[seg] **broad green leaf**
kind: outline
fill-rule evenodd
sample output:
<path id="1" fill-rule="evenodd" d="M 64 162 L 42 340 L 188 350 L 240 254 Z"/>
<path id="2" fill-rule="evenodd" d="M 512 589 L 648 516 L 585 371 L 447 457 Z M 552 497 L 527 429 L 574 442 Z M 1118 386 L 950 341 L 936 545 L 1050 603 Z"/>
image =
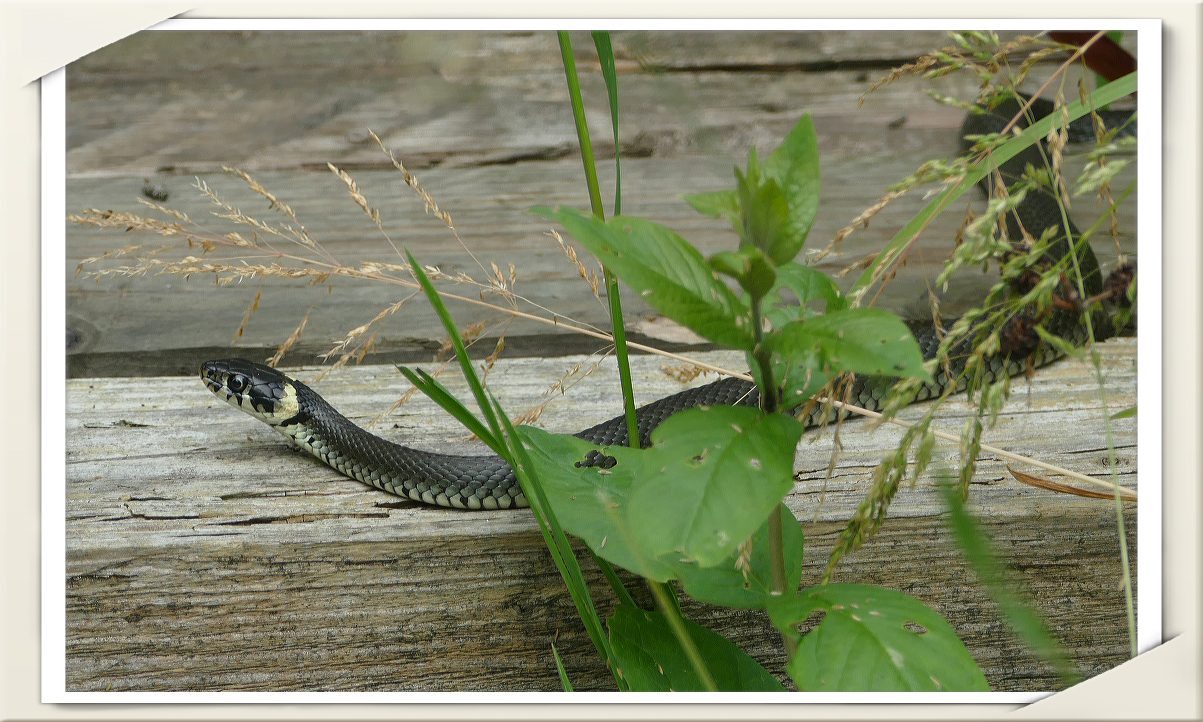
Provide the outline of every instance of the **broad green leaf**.
<path id="1" fill-rule="evenodd" d="M 718 272 L 735 278 L 746 292 L 754 298 L 763 298 L 774 285 L 777 275 L 774 267 L 769 259 L 756 247 L 746 247 L 736 251 L 723 251 L 715 254 L 707 259 L 708 264 Z"/>
<path id="2" fill-rule="evenodd" d="M 785 290 L 792 291 L 800 303 L 804 305 L 815 300 L 822 300 L 828 313 L 845 309 L 848 303 L 836 284 L 824 273 L 814 268 L 791 262 L 776 267 L 778 278 L 772 290 L 778 294 Z"/>
<path id="3" fill-rule="evenodd" d="M 664 615 L 619 604 L 608 623 L 611 644 L 619 665 L 619 673 L 630 685 L 632 691 L 704 691 L 704 686 Z M 689 620 L 682 620 L 687 632 L 705 661 L 709 672 L 720 691 L 784 691 L 782 685 L 757 662 L 724 637 Z"/>
<path id="4" fill-rule="evenodd" d="M 659 425 L 652 434 L 654 458 L 653 475 L 633 490 L 628 516 L 637 542 L 650 557 L 678 551 L 702 567 L 715 566 L 727 557 L 760 526 L 793 485 L 793 463 L 796 445 L 805 427 L 792 417 L 779 414 L 765 415 L 758 409 L 742 407 L 699 407 L 676 414 Z"/>
<path id="5" fill-rule="evenodd" d="M 817 216 L 820 191 L 820 171 L 818 145 L 811 115 L 805 114 L 778 147 L 768 156 L 762 167 L 763 175 L 775 181 L 787 201 L 789 212 L 786 232 L 780 236 L 769 254 L 777 264 L 781 265 L 794 259 L 803 246 Z"/>
<path id="6" fill-rule="evenodd" d="M 670 229 L 643 219 L 618 216 L 607 222 L 584 216 L 572 209 L 535 207 L 532 211 L 559 222 L 609 269 L 659 312 L 718 344 L 732 348 L 750 349 L 754 343 L 748 309 L 714 273 L 700 253 Z"/>
<path id="7" fill-rule="evenodd" d="M 740 218 L 737 230 L 741 239 L 740 248 L 750 247 L 758 249 L 778 263 L 792 260 L 792 256 L 784 261 L 778 259 L 775 251 L 783 234 L 787 233 L 789 222 L 789 208 L 785 196 L 774 180 L 761 178 L 750 169 L 746 177 L 735 168 L 740 209 Z"/>
<path id="8" fill-rule="evenodd" d="M 797 651 L 786 668 L 801 691 L 990 691 L 986 679 L 951 626 L 939 614 L 912 597 L 896 591 L 867 585 L 833 584 L 804 589 L 797 596 L 771 598 L 768 612 L 776 628 L 800 641 Z M 817 626 L 802 636 L 794 627 L 816 611 L 824 613 Z"/>
<path id="9" fill-rule="evenodd" d="M 700 600 L 746 608 L 763 608 L 769 576 L 767 561 L 767 525 L 762 525 L 753 537 L 749 584 L 745 589 L 743 574 L 736 569 L 737 550 L 713 568 L 701 569 L 695 561 L 686 559 L 678 552 L 670 552 L 653 559 L 634 543 L 631 523 L 628 519 L 629 501 L 634 489 L 654 475 L 660 458 L 653 449 L 637 450 L 616 446 L 603 449 L 578 438 L 524 426 L 519 431 L 549 504 L 564 530 L 583 540 L 596 555 L 609 562 L 656 581 L 681 580 L 690 595 Z M 784 527 L 787 556 L 787 577 L 792 589 L 800 581 L 803 540 L 800 528 L 787 511 Z M 577 467 L 573 465 L 594 450 L 602 450 L 617 462 L 611 468 Z M 717 588 L 725 581 L 731 581 L 737 588 L 727 591 Z"/>
<path id="10" fill-rule="evenodd" d="M 775 283 L 766 296 L 763 312 L 774 329 L 782 328 L 790 321 L 818 315 L 806 306 L 812 302 L 821 300 L 827 313 L 843 310 L 847 307 L 847 301 L 841 293 L 838 286 L 825 274 L 813 268 L 793 262 L 777 265 Z M 792 292 L 791 296 L 784 291 Z"/>
<path id="11" fill-rule="evenodd" d="M 739 216 L 739 203 L 736 191 L 732 190 L 723 190 L 714 192 L 684 196 L 686 202 L 698 212 L 714 218 L 726 218 L 733 221 Z"/>
<path id="12" fill-rule="evenodd" d="M 655 581 L 666 581 L 677 576 L 675 568 L 646 554 L 633 540 L 634 535 L 628 516 L 631 490 L 655 472 L 652 450 L 638 450 L 619 446 L 607 447 L 604 452 L 618 462 L 609 469 L 573 466 L 575 462 L 582 461 L 590 451 L 598 451 L 600 447 L 572 436 L 552 433 L 524 425 L 519 431 L 542 484 L 550 505 L 563 528 L 583 541 L 597 555 L 610 562 Z"/>
<path id="13" fill-rule="evenodd" d="M 746 544 L 749 552 L 746 572 L 735 565 L 741 551 L 737 549 L 728 559 L 712 567 L 700 568 L 695 564 L 677 563 L 677 575 L 688 595 L 699 601 L 730 607 L 752 609 L 765 609 L 771 594 L 771 575 L 768 525 L 766 521 Z M 792 593 L 800 582 L 803 568 L 804 536 L 797 518 L 782 504 L 783 530 L 787 593 Z"/>
<path id="14" fill-rule="evenodd" d="M 879 309 L 848 309 L 789 324 L 773 332 L 766 340 L 769 349 L 787 359 L 816 354 L 825 370 L 829 365 L 831 372 L 850 371 L 860 374 L 911 377 L 929 381 L 931 377 L 923 367 L 923 359 L 917 343 L 907 326 L 893 314 Z"/>

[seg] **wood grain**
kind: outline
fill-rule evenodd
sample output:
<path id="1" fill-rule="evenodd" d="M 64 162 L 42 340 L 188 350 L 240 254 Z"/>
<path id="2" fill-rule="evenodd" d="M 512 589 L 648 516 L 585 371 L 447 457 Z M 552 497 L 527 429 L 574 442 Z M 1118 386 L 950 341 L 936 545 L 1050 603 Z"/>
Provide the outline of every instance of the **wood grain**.
<path id="1" fill-rule="evenodd" d="M 328 161 L 351 172 L 397 246 L 407 246 L 424 263 L 482 278 L 490 263 L 516 267 L 521 295 L 565 317 L 605 326 L 608 318 L 549 237 L 550 224 L 527 211 L 533 205 L 588 207 L 558 50 L 553 33 L 221 33 L 147 32 L 85 57 L 68 68 L 68 210 L 147 211 L 137 202 L 146 176 L 170 189 L 168 205 L 222 232 L 248 230 L 211 217 L 214 206 L 189 186 L 197 176 L 246 213 L 277 222 L 284 220 L 221 166 L 242 167 L 294 209 L 311 234 L 345 264 L 397 258 L 391 247 L 327 168 Z M 698 216 L 680 196 L 731 187 L 733 166 L 745 164 L 749 148 L 772 149 L 805 112 L 814 116 L 823 166 L 821 210 L 807 247 L 818 249 L 924 161 L 954 155 L 962 111 L 934 103 L 924 92 L 973 99 L 978 81 L 966 73 L 923 82 L 906 78 L 863 97 L 870 85 L 897 65 L 946 42 L 941 33 L 631 33 L 614 35 L 619 63 L 624 212 L 664 223 L 707 252 L 730 247 L 735 239 L 727 223 Z M 69 348 L 77 375 L 99 372 L 83 358 L 111 355 L 116 363 L 155 358 L 149 354 L 226 346 L 269 348 L 283 342 L 308 313 L 301 358 L 311 358 L 403 296 L 397 288 L 340 282 L 331 293 L 301 281 L 264 280 L 217 288 L 209 278 L 125 277 L 97 282 L 75 275 L 79 261 L 135 242 L 157 248 L 162 239 L 69 226 L 66 275 Z M 966 209 L 982 207 L 974 192 L 931 226 L 877 302 L 884 307 L 927 316 L 921 296 L 951 250 Z M 820 266 L 832 272 L 878 249 L 924 205 L 921 190 L 895 201 Z M 376 339 L 381 351 L 411 350 L 443 335 L 425 304 L 414 304 L 386 324 Z M 605 94 L 588 37 L 576 39 L 590 123 L 599 155 L 613 154 Z M 366 133 L 377 131 L 454 220 L 464 247 L 430 216 Z M 1095 240 L 1103 263 L 1134 250 L 1135 196 L 1121 210 L 1119 240 Z M 991 281 L 968 272 L 953 280 L 942 307 L 954 316 Z M 555 328 L 518 321 L 504 330 L 515 337 L 556 337 Z M 1074 216 L 1086 224 L 1100 212 L 1093 198 L 1074 201 Z M 234 332 L 259 289 L 265 298 L 241 338 Z M 629 298 L 625 310 L 633 322 L 652 313 L 638 298 Z M 613 197 L 611 166 L 600 163 L 604 197 Z M 460 306 L 454 310 L 468 323 L 485 317 Z M 1034 70 L 1037 81 L 1051 73 L 1052 64 Z M 560 341 L 542 340 L 543 352 L 553 352 Z M 1076 74 L 1065 85 L 1072 99 Z"/>
<path id="2" fill-rule="evenodd" d="M 611 688 L 528 512 L 458 512 L 420 506 L 349 480 L 289 448 L 272 430 L 216 401 L 195 378 L 77 379 L 68 382 L 67 523 L 67 681 L 70 690 L 556 690 L 559 685 L 549 646 L 554 640 L 578 689 Z M 1085 675 L 1094 675 L 1124 661 L 1127 650 L 1113 505 L 1023 486 L 1011 479 L 1000 460 L 984 456 L 972 486 L 971 501 L 1017 587 L 1026 591 Z M 941 522 L 941 507 L 926 477 L 900 493 L 880 534 L 840 564 L 835 580 L 882 584 L 914 595 L 943 613 L 963 637 L 996 691 L 1055 689 L 1056 676 L 1024 650 L 973 579 Z M 1089 368 L 1065 360 L 1016 383 L 1011 403 L 984 441 L 1094 476 L 1108 476 L 1099 401 Z M 807 542 L 804 584 L 815 583 L 840 530 L 865 491 L 870 471 L 892 447 L 898 433 L 851 422 L 841 432 L 842 449 L 827 480 L 832 432 L 809 434 L 798 447 L 795 489 L 786 502 L 802 523 Z M 351 418 L 364 425 L 386 410 L 407 386 L 392 367 L 364 366 L 330 375 L 314 385 Z M 615 371 L 608 362 L 547 409 L 539 423 L 550 429 L 581 428 L 609 417 L 617 407 Z M 481 446 L 455 440 L 463 431 L 417 396 L 375 432 L 419 448 L 476 453 Z M 687 604 L 687 616 L 726 634 L 778 675 L 783 674 L 779 640 L 763 615 Z M 501 360 L 489 383 L 512 414 L 540 401 L 540 394 L 574 359 Z M 1135 397 L 1135 341 L 1119 338 L 1101 346 L 1109 410 L 1131 406 Z M 636 357 L 634 366 L 641 402 L 681 389 L 654 357 Z M 1113 420 L 1120 483 L 1136 489 L 1135 420 Z M 942 409 L 940 427 L 955 433 L 963 422 L 963 401 Z M 603 614 L 612 604 L 601 576 L 586 562 Z M 715 351 L 703 359 L 735 366 L 739 355 Z M 940 446 L 935 463 L 956 464 L 956 449 Z M 1125 513 L 1130 549 L 1135 551 L 1135 510 Z M 297 375 L 312 380 L 316 369 L 300 369 Z"/>

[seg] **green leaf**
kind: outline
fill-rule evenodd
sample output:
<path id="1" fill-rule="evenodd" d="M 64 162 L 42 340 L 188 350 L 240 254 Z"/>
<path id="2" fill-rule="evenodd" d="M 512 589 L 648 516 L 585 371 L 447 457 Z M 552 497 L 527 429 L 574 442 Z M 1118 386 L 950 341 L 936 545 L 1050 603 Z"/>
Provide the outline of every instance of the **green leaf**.
<path id="1" fill-rule="evenodd" d="M 833 584 L 808 588 L 796 595 L 771 599 L 769 617 L 782 633 L 799 640 L 798 650 L 786 668 L 801 691 L 990 691 L 986 679 L 951 626 L 940 615 L 912 597 L 896 591 L 867 585 Z M 816 610 L 824 615 L 818 625 L 803 636 L 794 627 Z"/>
<path id="2" fill-rule="evenodd" d="M 847 301 L 843 296 L 838 286 L 825 274 L 812 267 L 791 262 L 778 265 L 776 269 L 778 277 L 772 291 L 778 294 L 787 289 L 793 292 L 799 302 L 804 305 L 815 300 L 822 300 L 825 305 L 825 312 L 841 311 L 847 307 Z"/>
<path id="3" fill-rule="evenodd" d="M 1110 417 L 1113 421 L 1118 419 L 1134 417 L 1137 415 L 1137 406 L 1133 406 L 1117 412 Z"/>
<path id="4" fill-rule="evenodd" d="M 573 466 L 575 462 L 582 461 L 590 451 L 598 451 L 600 447 L 572 436 L 551 433 L 524 425 L 519 431 L 555 516 L 566 531 L 580 538 L 597 555 L 610 562 L 652 580 L 662 582 L 676 577 L 676 570 L 671 566 L 646 554 L 634 541 L 634 533 L 628 519 L 629 501 L 633 489 L 656 470 L 651 451 L 612 446 L 603 451 L 618 462 L 609 469 Z"/>
<path id="5" fill-rule="evenodd" d="M 690 195 L 685 196 L 686 202 L 698 212 L 714 218 L 726 218 L 733 221 L 739 217 L 739 204 L 737 192 L 733 190 L 723 190 L 714 192 Z"/>
<path id="6" fill-rule="evenodd" d="M 619 674 L 630 684 L 632 691 L 704 691 L 705 687 L 673 633 L 668 621 L 662 614 L 621 605 L 615 608 L 614 616 L 607 620 L 612 647 L 619 666 Z M 689 620 L 683 620 L 686 630 L 700 652 L 720 691 L 784 691 L 782 685 L 758 663 L 724 637 Z"/>
<path id="7" fill-rule="evenodd" d="M 792 261 L 792 255 L 784 261 L 779 261 L 774 251 L 779 243 L 779 239 L 786 231 L 789 220 L 789 209 L 785 196 L 773 179 L 762 179 L 751 171 L 751 161 L 747 177 L 735 168 L 740 209 L 740 219 L 736 229 L 741 239 L 740 248 L 750 247 L 758 249 L 778 262 Z"/>
<path id="8" fill-rule="evenodd" d="M 653 476 L 659 468 L 656 464 L 660 459 L 653 450 L 635 450 L 624 447 L 608 447 L 603 450 L 617 462 L 612 468 L 578 467 L 572 465 L 599 447 L 572 436 L 551 433 L 532 427 L 520 427 L 519 433 L 554 515 L 565 531 L 578 537 L 603 561 L 622 567 L 657 582 L 678 578 L 694 599 L 741 608 L 764 608 L 769 591 L 768 540 L 767 522 L 750 539 L 752 553 L 747 586 L 742 572 L 736 568 L 738 548 L 717 565 L 703 569 L 694 561 L 684 559 L 679 552 L 670 552 L 653 559 L 634 543 L 633 527 L 628 518 L 632 491 Z M 786 511 L 784 530 L 789 588 L 796 588 L 801 577 L 804 539 L 797 521 Z"/>
<path id="9" fill-rule="evenodd" d="M 819 153 L 811 115 L 807 114 L 800 120 L 783 141 L 761 164 L 754 151 L 750 152 L 746 175 L 736 169 L 737 189 L 685 196 L 685 200 L 696 210 L 704 215 L 731 220 L 743 243 L 759 248 L 779 266 L 792 261 L 803 246 L 817 216 L 820 188 Z"/>
<path id="10" fill-rule="evenodd" d="M 715 254 L 707 259 L 708 264 L 718 272 L 735 278 L 746 292 L 754 298 L 763 298 L 773 286 L 777 275 L 772 263 L 757 247 L 746 247 L 736 251 L 723 251 Z"/>
<path id="11" fill-rule="evenodd" d="M 735 608 L 766 609 L 771 592 L 771 575 L 768 525 L 766 521 L 748 542 L 749 552 L 747 575 L 735 565 L 740 553 L 738 549 L 724 561 L 712 567 L 702 568 L 695 564 L 681 563 L 674 565 L 686 593 L 698 601 Z M 787 591 L 796 589 L 801 579 L 803 568 L 804 538 L 800 524 L 788 509 L 782 504 L 784 550 L 785 554 Z"/>
<path id="12" fill-rule="evenodd" d="M 847 301 L 836 284 L 825 274 L 813 268 L 793 262 L 776 266 L 776 279 L 773 286 L 766 295 L 767 302 L 762 312 L 769 320 L 773 329 L 780 329 L 791 321 L 814 316 L 816 312 L 806 307 L 813 301 L 822 301 L 825 312 L 844 310 L 847 306 Z"/>
<path id="13" fill-rule="evenodd" d="M 643 219 L 618 216 L 607 222 L 584 216 L 572 209 L 535 207 L 532 211 L 559 222 L 609 269 L 659 312 L 718 344 L 737 349 L 750 349 L 754 344 L 749 311 L 728 287 L 718 279 L 701 254 L 672 230 Z"/>
<path id="14" fill-rule="evenodd" d="M 788 205 L 788 221 L 785 232 L 778 237 L 769 254 L 778 265 L 792 261 L 803 246 L 817 216 L 820 192 L 820 171 L 818 145 L 811 115 L 806 113 L 799 121 L 782 142 L 765 160 L 762 170 L 764 176 L 775 181 L 783 194 Z"/>
<path id="15" fill-rule="evenodd" d="M 714 566 L 725 559 L 763 524 L 768 516 L 792 487 L 795 447 L 805 427 L 799 421 L 782 414 L 765 415 L 758 409 L 742 407 L 698 407 L 673 415 L 653 431 L 653 475 L 633 490 L 629 515 L 636 541 L 648 556 L 655 557 L 671 552 L 681 552 L 702 567 Z"/>
<path id="16" fill-rule="evenodd" d="M 930 376 L 923 366 L 923 358 L 916 341 L 907 326 L 893 314 L 883 310 L 858 308 L 835 312 L 803 321 L 796 321 L 772 333 L 766 340 L 767 348 L 787 359 L 812 354 L 819 357 L 822 369 L 829 372 L 850 371 L 860 374 L 909 377 L 930 381 Z"/>

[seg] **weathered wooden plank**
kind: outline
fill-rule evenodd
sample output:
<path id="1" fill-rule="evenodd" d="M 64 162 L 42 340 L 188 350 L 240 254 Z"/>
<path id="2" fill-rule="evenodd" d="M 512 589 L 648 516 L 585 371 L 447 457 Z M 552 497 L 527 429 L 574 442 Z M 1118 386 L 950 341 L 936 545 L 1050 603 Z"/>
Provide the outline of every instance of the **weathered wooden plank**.
<path id="1" fill-rule="evenodd" d="M 272 279 L 219 289 L 207 278 L 182 279 L 168 275 L 95 280 L 74 277 L 79 261 L 131 242 L 157 248 L 161 240 L 72 227 L 67 274 L 69 326 L 80 335 L 72 352 L 144 351 L 230 344 L 248 305 L 261 286 L 265 298 L 239 343 L 260 346 L 280 344 L 309 312 L 305 340 L 323 349 L 409 292 L 391 286 L 341 282 L 332 295 L 303 281 Z M 587 206 L 575 179 L 578 163 L 567 159 L 555 162 L 463 170 L 431 170 L 422 174 L 423 184 L 454 216 L 460 237 L 483 264 L 516 265 L 519 294 L 563 317 L 607 327 L 607 315 L 547 233 L 553 225 L 527 211 L 532 204 Z M 724 223 L 699 216 L 680 200 L 678 178 L 691 175 L 699 192 L 727 187 L 730 165 L 657 158 L 628 160 L 623 166 L 628 212 L 666 223 L 707 253 L 731 246 L 733 235 Z M 296 210 L 313 235 L 349 266 L 365 260 L 397 261 L 394 252 L 365 215 L 345 197 L 345 188 L 332 174 L 263 173 L 257 178 Z M 381 199 L 384 226 L 396 243 L 408 246 L 421 261 L 452 273 L 463 271 L 483 280 L 486 276 L 442 224 L 422 214 L 419 202 L 406 192 L 399 196 L 396 172 L 362 170 L 354 175 L 368 199 Z M 824 168 L 824 204 L 812 233 L 816 248 L 870 204 L 885 187 L 866 188 L 869 162 L 897 178 L 913 170 L 912 159 L 877 155 Z M 924 315 L 918 298 L 949 253 L 963 214 L 947 213 L 930 226 L 908 263 L 877 302 Z M 840 255 L 827 258 L 819 267 L 831 273 L 881 246 L 924 204 L 921 195 L 906 196 L 885 209 L 870 227 L 847 238 Z M 440 338 L 441 330 L 425 304 L 414 303 L 386 322 L 378 340 L 383 349 L 410 339 Z M 121 203 L 115 196 L 132 197 L 142 180 L 75 180 L 79 208 L 137 208 L 136 202 Z M 958 314 L 967 299 L 981 299 L 993 279 L 968 272 L 955 281 L 943 305 L 945 313 Z M 206 181 L 248 212 L 261 204 L 233 178 L 213 178 Z M 172 206 L 199 220 L 209 216 L 207 200 L 180 191 Z M 554 332 L 545 325 L 518 321 L 508 331 L 516 335 Z M 651 312 L 640 300 L 627 295 L 626 312 L 633 322 Z M 1113 262 L 1116 245 L 1103 240 L 1095 244 L 1103 263 Z M 1095 205 L 1088 200 L 1074 206 L 1079 218 L 1086 222 Z M 470 322 L 486 317 L 461 305 L 455 311 Z M 1124 228 L 1134 227 L 1134 205 L 1120 218 Z M 1135 239 L 1121 235 L 1120 248 L 1133 252 Z M 215 229 L 247 231 L 230 223 L 214 223 Z"/>
<path id="2" fill-rule="evenodd" d="M 451 270 L 477 271 L 467 252 L 430 218 L 389 168 L 364 129 L 373 128 L 414 168 L 429 191 L 454 216 L 462 238 L 483 261 L 517 265 L 525 296 L 564 315 L 605 326 L 604 309 L 588 296 L 545 233 L 548 225 L 526 212 L 534 204 L 587 206 L 557 51 L 552 34 L 174 33 L 143 33 L 83 59 L 69 70 L 68 209 L 137 210 L 143 175 L 152 175 L 171 189 L 170 206 L 206 220 L 212 207 L 187 186 L 188 175 L 218 173 L 222 164 L 246 167 L 296 210 L 311 232 L 347 262 L 393 258 L 392 250 L 325 167 L 327 161 L 351 168 L 368 198 L 381 208 L 389 235 L 427 261 Z M 915 81 L 885 86 L 858 108 L 859 96 L 894 62 L 942 42 L 938 34 L 846 33 L 632 33 L 615 36 L 620 61 L 625 210 L 668 224 L 708 251 L 733 243 L 725 224 L 695 215 L 678 195 L 726 187 L 751 146 L 774 146 L 804 111 L 814 113 L 824 164 L 822 211 L 811 238 L 817 248 L 924 160 L 953 154 L 960 113 L 932 104 Z M 78 261 L 135 241 L 156 245 L 156 240 L 68 227 L 68 322 L 72 354 L 124 354 L 228 345 L 255 290 L 248 285 L 236 291 L 156 276 L 93 283 L 73 277 Z M 323 299 L 303 283 L 267 282 L 267 300 L 239 343 L 265 347 L 283 341 L 315 302 L 306 331 L 307 352 L 321 350 L 398 298 L 394 290 L 351 286 Z M 941 218 L 878 303 L 894 309 L 911 305 L 949 246 L 961 221 L 960 209 Z M 827 270 L 880 247 L 923 203 L 918 193 L 887 208 L 866 231 L 853 235 Z M 381 349 L 409 348 L 441 335 L 430 313 L 415 305 L 380 335 Z M 599 152 L 607 147 L 608 113 L 597 73 L 585 73 L 586 93 Z M 206 180 L 250 213 L 272 216 L 236 179 L 207 175 Z M 929 86 L 938 93 L 968 98 L 976 92 L 973 78 L 948 77 Z M 944 307 L 954 314 L 961 298 L 980 298 L 983 283 L 972 275 Z M 544 334 L 544 327 L 518 324 L 509 331 L 516 335 Z M 1134 197 L 1121 216 L 1122 229 L 1134 228 Z M 1074 212 L 1087 218 L 1095 204 L 1078 200 Z M 631 298 L 630 319 L 649 313 Z M 1134 249 L 1131 238 L 1120 238 L 1125 253 Z"/>
<path id="3" fill-rule="evenodd" d="M 345 479 L 303 455 L 289 452 L 273 431 L 216 401 L 195 378 L 76 379 L 68 382 L 67 461 L 68 687 L 73 690 L 370 690 L 559 689 L 548 645 L 554 640 L 578 689 L 607 689 L 608 683 L 527 511 L 462 513 L 423 507 Z M 1054 494 L 1011 481 L 1001 462 L 985 457 L 975 478 L 971 499 L 1002 556 L 1087 675 L 1123 662 L 1126 646 L 1112 505 Z M 961 562 L 942 525 L 929 479 L 901 492 L 883 532 L 840 565 L 836 580 L 878 583 L 910 592 L 944 613 L 965 639 L 997 690 L 1055 688 L 1054 675 L 1022 650 Z M 1068 360 L 1041 370 L 1030 383 L 1016 382 L 1012 403 L 986 441 L 1088 474 L 1106 476 L 1100 412 L 1090 370 Z M 849 424 L 830 480 L 825 480 L 831 434 L 798 446 L 796 490 L 786 499 L 808 535 L 805 583 L 816 581 L 837 534 L 866 487 L 869 472 L 898 434 Z M 385 411 L 407 386 L 391 367 L 365 366 L 333 373 L 315 386 L 361 424 Z M 552 429 L 580 428 L 609 417 L 617 409 L 613 366 L 605 363 L 566 398 L 551 404 L 539 422 Z M 446 451 L 481 448 L 454 439 L 463 432 L 419 397 L 377 427 L 378 433 L 418 447 Z M 492 373 L 491 386 L 507 409 L 526 409 L 565 368 L 567 360 L 502 360 Z M 724 632 L 779 675 L 783 661 L 764 615 L 688 606 L 689 616 Z M 1101 347 L 1110 409 L 1135 403 L 1135 342 L 1118 338 Z M 637 357 L 633 364 L 642 402 L 680 389 L 652 357 Z M 1137 486 L 1134 419 L 1113 420 L 1121 483 Z M 956 432 L 965 407 L 957 401 L 944 410 L 943 428 Z M 742 357 L 726 352 L 704 355 L 711 362 L 738 365 Z M 1135 514 L 1126 514 L 1130 546 L 1135 549 Z M 956 463 L 951 449 L 937 453 L 937 462 Z M 595 589 L 605 584 L 590 570 Z"/>

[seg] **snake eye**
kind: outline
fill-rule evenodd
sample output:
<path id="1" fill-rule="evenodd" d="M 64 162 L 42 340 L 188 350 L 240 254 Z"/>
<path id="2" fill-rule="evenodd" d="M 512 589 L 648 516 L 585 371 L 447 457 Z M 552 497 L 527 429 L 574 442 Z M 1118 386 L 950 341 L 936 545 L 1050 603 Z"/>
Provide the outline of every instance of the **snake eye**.
<path id="1" fill-rule="evenodd" d="M 246 377 L 239 374 L 232 374 L 227 381 L 227 386 L 232 392 L 241 394 L 248 386 L 248 380 Z"/>

